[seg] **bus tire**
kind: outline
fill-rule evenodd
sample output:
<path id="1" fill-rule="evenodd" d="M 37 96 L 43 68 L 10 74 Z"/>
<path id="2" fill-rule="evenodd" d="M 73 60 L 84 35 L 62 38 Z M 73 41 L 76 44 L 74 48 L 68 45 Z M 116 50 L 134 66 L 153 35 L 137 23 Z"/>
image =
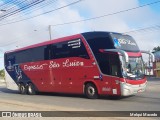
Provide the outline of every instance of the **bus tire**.
<path id="1" fill-rule="evenodd" d="M 27 89 L 27 93 L 30 95 L 35 95 L 36 93 L 35 86 L 31 83 L 29 83 Z"/>
<path id="2" fill-rule="evenodd" d="M 22 83 L 21 83 L 17 86 L 19 86 L 19 90 L 20 94 L 26 94 L 26 88 L 24 84 Z"/>
<path id="3" fill-rule="evenodd" d="M 98 93 L 97 89 L 95 85 L 91 83 L 87 83 L 89 84 L 86 84 L 85 89 L 85 94 L 87 98 L 92 99 L 97 99 L 98 97 Z"/>

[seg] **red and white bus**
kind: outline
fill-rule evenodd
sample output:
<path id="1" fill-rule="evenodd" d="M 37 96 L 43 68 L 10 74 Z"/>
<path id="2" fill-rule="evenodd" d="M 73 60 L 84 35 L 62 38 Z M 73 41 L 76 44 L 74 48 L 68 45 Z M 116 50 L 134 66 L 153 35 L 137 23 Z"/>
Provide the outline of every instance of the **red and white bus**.
<path id="1" fill-rule="evenodd" d="M 96 98 L 101 95 L 127 96 L 136 93 L 145 91 L 146 86 L 147 82 L 146 78 L 144 74 L 144 66 L 141 52 L 138 46 L 135 41 L 131 36 L 118 33 L 110 32 L 88 32 L 61 38 L 37 44 L 11 51 L 6 52 L 4 56 L 6 75 L 6 79 L 7 87 L 11 89 L 16 85 L 19 90 L 21 94 L 36 94 L 36 92 L 51 92 L 62 93 L 85 94 L 89 98 Z"/>

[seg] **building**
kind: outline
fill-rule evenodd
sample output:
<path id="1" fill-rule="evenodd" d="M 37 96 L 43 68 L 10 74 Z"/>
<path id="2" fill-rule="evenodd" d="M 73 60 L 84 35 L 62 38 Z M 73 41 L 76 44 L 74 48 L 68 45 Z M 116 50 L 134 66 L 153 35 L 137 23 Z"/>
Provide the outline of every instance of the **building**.
<path id="1" fill-rule="evenodd" d="M 154 53 L 155 57 L 155 61 L 153 65 L 154 70 L 154 74 L 156 77 L 160 77 L 160 51 L 158 51 Z"/>

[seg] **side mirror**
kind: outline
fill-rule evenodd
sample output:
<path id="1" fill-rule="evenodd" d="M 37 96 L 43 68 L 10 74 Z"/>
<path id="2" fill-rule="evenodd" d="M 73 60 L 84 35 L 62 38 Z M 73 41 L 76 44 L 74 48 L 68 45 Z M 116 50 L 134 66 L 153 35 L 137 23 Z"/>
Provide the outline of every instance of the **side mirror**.
<path id="1" fill-rule="evenodd" d="M 151 55 L 152 62 L 155 62 L 155 58 L 154 54 L 148 51 L 142 50 L 140 51 L 143 53 L 145 53 Z"/>

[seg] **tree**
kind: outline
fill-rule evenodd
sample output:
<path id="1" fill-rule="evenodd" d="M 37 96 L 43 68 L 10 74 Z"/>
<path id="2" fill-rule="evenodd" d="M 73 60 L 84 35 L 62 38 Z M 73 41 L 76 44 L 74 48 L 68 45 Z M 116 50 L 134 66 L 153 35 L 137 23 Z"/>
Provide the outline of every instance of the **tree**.
<path id="1" fill-rule="evenodd" d="M 156 47 L 154 47 L 153 50 L 155 52 L 160 51 L 160 46 Z"/>
<path id="2" fill-rule="evenodd" d="M 5 77 L 5 73 L 3 68 L 1 71 L 0 69 L 0 77 L 3 78 Z"/>

